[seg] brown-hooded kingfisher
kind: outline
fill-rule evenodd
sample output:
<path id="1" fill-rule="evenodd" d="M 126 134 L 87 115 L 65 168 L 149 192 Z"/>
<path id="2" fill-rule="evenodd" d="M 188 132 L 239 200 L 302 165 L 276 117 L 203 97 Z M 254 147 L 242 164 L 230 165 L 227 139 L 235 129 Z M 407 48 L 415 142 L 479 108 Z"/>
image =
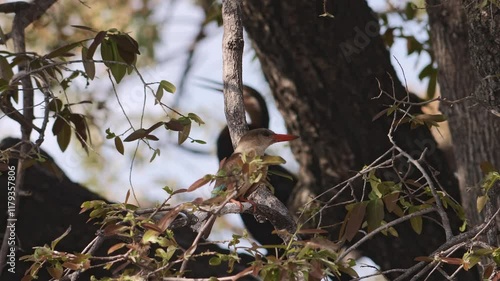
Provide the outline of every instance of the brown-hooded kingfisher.
<path id="1" fill-rule="evenodd" d="M 271 145 L 278 142 L 295 140 L 297 136 L 285 134 L 277 134 L 268 129 L 261 128 L 248 131 L 240 140 L 235 150 L 230 157 L 221 161 L 221 165 L 215 177 L 216 180 L 211 199 L 205 201 L 204 203 L 215 204 L 227 201 L 227 196 L 231 196 L 231 200 L 247 201 L 246 198 L 254 189 L 258 184 L 262 182 L 266 183 L 267 173 L 268 166 L 281 164 L 285 162 L 280 156 L 264 156 L 265 150 Z M 208 236 L 211 226 L 210 226 L 204 236 Z"/>

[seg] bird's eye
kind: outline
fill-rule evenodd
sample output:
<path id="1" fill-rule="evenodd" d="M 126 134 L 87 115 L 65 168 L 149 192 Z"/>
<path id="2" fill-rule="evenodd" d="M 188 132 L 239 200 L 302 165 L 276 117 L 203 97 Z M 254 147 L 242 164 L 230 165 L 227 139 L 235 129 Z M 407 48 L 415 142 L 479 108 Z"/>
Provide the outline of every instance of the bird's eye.
<path id="1" fill-rule="evenodd" d="M 272 134 L 268 131 L 264 131 L 263 135 L 266 137 L 272 136 L 270 135 Z"/>

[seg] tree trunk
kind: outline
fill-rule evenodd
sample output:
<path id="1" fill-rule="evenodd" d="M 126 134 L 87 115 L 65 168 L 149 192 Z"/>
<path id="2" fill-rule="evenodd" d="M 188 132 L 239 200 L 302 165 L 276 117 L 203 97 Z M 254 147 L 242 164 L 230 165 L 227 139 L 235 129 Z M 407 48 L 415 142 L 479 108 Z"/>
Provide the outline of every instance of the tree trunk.
<path id="1" fill-rule="evenodd" d="M 500 118 L 490 111 L 499 105 L 500 95 L 499 78 L 491 77 L 498 73 L 500 66 L 500 38 L 500 30 L 492 26 L 499 26 L 498 8 L 495 17 L 490 16 L 490 8 L 478 9 L 478 4 L 470 3 L 463 3 L 467 10 L 463 9 L 459 0 L 441 1 L 429 1 L 427 6 L 432 36 L 433 50 L 439 66 L 439 80 L 442 96 L 450 100 L 459 100 L 473 95 L 472 102 L 468 101 L 459 102 L 450 106 L 442 103 L 442 110 L 448 114 L 457 165 L 462 201 L 465 208 L 469 224 L 476 225 L 484 221 L 484 211 L 481 215 L 477 212 L 476 203 L 477 197 L 483 194 L 479 184 L 484 175 L 480 168 L 480 164 L 486 161 L 500 168 Z M 494 203 L 496 198 L 491 198 Z"/>
<path id="2" fill-rule="evenodd" d="M 263 1 L 243 1 L 244 24 L 259 58 L 289 132 L 301 135 L 300 142 L 291 143 L 292 149 L 301 167 L 298 187 L 290 206 L 293 212 L 310 199 L 309 195 L 315 196 L 353 175 L 355 171 L 372 162 L 390 147 L 387 135 L 391 122 L 390 118 L 382 118 L 373 122 L 372 118 L 388 104 L 393 104 L 389 99 L 371 99 L 380 94 L 377 78 L 383 89 L 402 98 L 407 92 L 398 80 L 391 64 L 389 54 L 380 37 L 378 20 L 364 1 Z M 443 229 L 436 224 L 426 221 L 421 235 L 415 235 L 408 223 L 398 226 L 399 238 L 377 236 L 361 246 L 361 250 L 384 269 L 412 267 L 416 256 L 428 255 L 445 241 Z M 440 172 L 440 183 L 455 199 L 459 196 L 455 178 L 444 157 L 427 128 L 422 127 L 412 130 L 407 126 L 401 126 L 396 133 L 396 142 L 407 151 L 417 155 L 425 148 L 429 149 L 428 161 Z M 345 207 L 329 208 L 325 224 L 338 225 L 346 215 Z M 338 239 L 338 226 L 329 229 L 331 240 Z M 324 13 L 323 2 L 334 18 L 318 16 Z M 433 280 L 441 280 L 443 276 L 438 276 Z M 455 217 L 454 226 L 459 225 Z"/>

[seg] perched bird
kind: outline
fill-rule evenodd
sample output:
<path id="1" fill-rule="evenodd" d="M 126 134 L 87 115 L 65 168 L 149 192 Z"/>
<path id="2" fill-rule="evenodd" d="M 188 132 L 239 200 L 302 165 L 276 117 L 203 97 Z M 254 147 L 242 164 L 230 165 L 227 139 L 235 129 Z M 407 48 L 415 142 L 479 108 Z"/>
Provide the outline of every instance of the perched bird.
<path id="1" fill-rule="evenodd" d="M 265 180 L 267 177 L 268 166 L 285 162 L 281 157 L 264 156 L 265 150 L 271 145 L 277 142 L 289 141 L 297 138 L 297 136 L 284 134 L 277 134 L 270 130 L 263 128 L 259 128 L 247 132 L 240 140 L 235 150 L 230 157 L 221 161 L 221 166 L 216 176 L 217 178 L 213 194 L 215 196 L 222 192 L 237 190 L 237 194 L 234 198 L 240 198 L 244 199 L 251 187 L 255 184 Z"/>
<path id="2" fill-rule="evenodd" d="M 227 201 L 229 195 L 231 200 L 247 201 L 246 198 L 257 185 L 258 183 L 265 182 L 268 170 L 268 166 L 284 163 L 283 158 L 276 156 L 264 156 L 265 150 L 271 145 L 277 142 L 289 141 L 298 138 L 297 136 L 284 134 L 277 134 L 268 129 L 262 128 L 249 131 L 241 138 L 234 152 L 229 158 L 222 160 L 220 168 L 215 176 L 216 180 L 211 199 L 205 201 L 205 203 L 215 204 Z M 211 224 L 204 233 L 205 238 L 210 232 Z M 211 222 L 213 225 L 214 218 Z"/>
<path id="3" fill-rule="evenodd" d="M 269 128 L 269 124 L 270 118 L 268 109 L 265 101 L 261 94 L 251 87 L 244 85 L 243 90 L 243 98 L 246 111 L 251 122 L 249 125 L 250 130 L 260 128 Z M 274 194 L 282 203 L 286 205 L 293 189 L 297 182 L 296 177 L 289 171 L 280 165 L 269 166 L 268 181 L 272 187 Z M 271 233 L 274 229 L 273 225 L 269 222 L 259 223 L 252 214 L 242 213 L 241 216 L 246 227 L 253 238 L 263 245 L 270 245 L 281 244 L 282 240 L 276 235 Z M 227 125 L 221 132 L 217 140 L 217 153 L 219 161 L 231 156 L 233 152 L 233 148 Z"/>

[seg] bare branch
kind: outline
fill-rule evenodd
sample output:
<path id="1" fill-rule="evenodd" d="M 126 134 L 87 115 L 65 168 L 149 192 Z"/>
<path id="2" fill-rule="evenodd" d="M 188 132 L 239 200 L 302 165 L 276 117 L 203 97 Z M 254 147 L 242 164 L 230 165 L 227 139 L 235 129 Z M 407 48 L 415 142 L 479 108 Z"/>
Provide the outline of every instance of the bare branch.
<path id="1" fill-rule="evenodd" d="M 240 1 L 224 0 L 222 3 L 222 14 L 224 30 L 223 41 L 223 73 L 225 113 L 233 145 L 233 147 L 236 147 L 240 138 L 248 129 L 245 118 L 245 113 L 242 92 L 242 57 L 244 44 L 243 37 L 243 31 Z"/>

